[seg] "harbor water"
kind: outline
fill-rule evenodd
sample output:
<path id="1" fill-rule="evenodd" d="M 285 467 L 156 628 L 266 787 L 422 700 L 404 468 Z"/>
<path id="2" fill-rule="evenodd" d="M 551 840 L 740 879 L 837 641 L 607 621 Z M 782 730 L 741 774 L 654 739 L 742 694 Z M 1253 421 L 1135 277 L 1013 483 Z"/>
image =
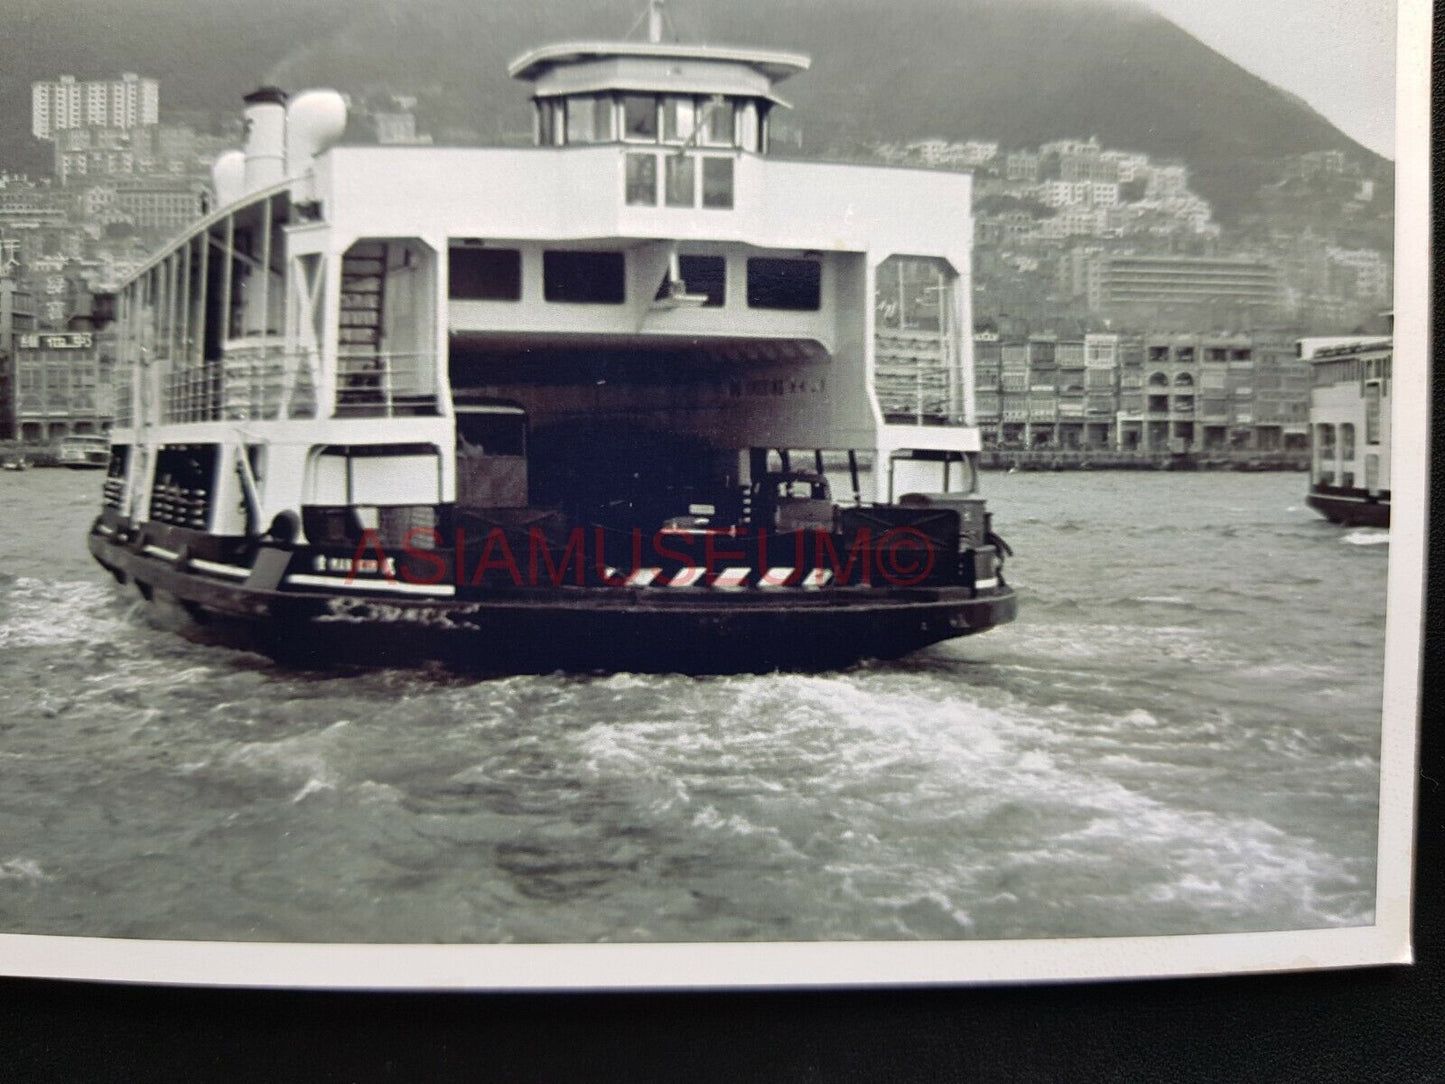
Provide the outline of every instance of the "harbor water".
<path id="1" fill-rule="evenodd" d="M 87 557 L 82 539 L 99 505 L 99 474 L 38 469 L 0 476 L 0 932 L 269 941 L 488 942 L 1010 938 L 1282 930 L 1370 923 L 1373 909 L 1387 534 L 1329 526 L 1305 508 L 1303 474 L 1089 472 L 984 476 L 998 530 L 1017 550 L 1006 571 L 1021 593 L 1017 623 L 900 661 L 817 675 L 466 677 L 434 670 L 299 672 L 246 653 L 193 644 L 162 630 Z"/>

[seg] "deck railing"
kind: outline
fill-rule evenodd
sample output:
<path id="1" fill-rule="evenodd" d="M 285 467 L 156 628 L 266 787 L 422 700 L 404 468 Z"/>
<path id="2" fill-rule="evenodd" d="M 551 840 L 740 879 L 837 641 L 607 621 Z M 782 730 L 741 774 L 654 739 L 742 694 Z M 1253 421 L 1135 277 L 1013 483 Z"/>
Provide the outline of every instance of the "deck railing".
<path id="1" fill-rule="evenodd" d="M 435 354 L 431 352 L 402 353 L 368 350 L 344 353 L 338 358 L 335 411 L 338 416 L 370 417 L 390 417 L 434 412 L 436 408 L 435 373 Z"/>
<path id="2" fill-rule="evenodd" d="M 289 352 L 278 342 L 255 341 L 227 344 L 223 357 L 163 373 L 161 384 L 161 419 L 165 424 L 224 420 L 229 421 L 272 420 L 282 417 L 283 403 L 287 418 L 314 417 L 316 401 L 311 375 L 314 357 L 306 352 Z M 129 395 L 121 395 L 120 400 L 128 403 Z M 290 397 L 286 393 L 289 379 Z"/>

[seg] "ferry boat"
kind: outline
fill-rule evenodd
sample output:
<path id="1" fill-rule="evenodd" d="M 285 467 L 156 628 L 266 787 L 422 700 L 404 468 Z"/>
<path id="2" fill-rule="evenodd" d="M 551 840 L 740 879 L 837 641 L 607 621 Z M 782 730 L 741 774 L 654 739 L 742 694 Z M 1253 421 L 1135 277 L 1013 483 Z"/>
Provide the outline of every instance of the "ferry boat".
<path id="1" fill-rule="evenodd" d="M 1306 503 L 1331 522 L 1352 526 L 1389 527 L 1390 520 L 1390 470 L 1392 338 L 1300 340 L 1300 354 L 1312 361 L 1313 375 L 1310 404 L 1311 452 L 1311 483 Z"/>
<path id="2" fill-rule="evenodd" d="M 347 110 L 336 91 L 259 89 L 245 98 L 247 145 L 215 163 L 216 207 L 127 281 L 117 295 L 119 364 L 133 375 L 114 428 L 102 509 L 88 540 L 96 560 L 192 633 L 243 636 L 275 656 L 315 665 L 422 657 L 494 671 L 632 669 L 701 672 L 840 666 L 865 657 L 892 657 L 1013 620 L 1017 603 L 979 486 L 971 346 L 971 177 L 961 173 L 781 160 L 768 153 L 780 82 L 809 68 L 807 56 L 768 49 L 665 43 L 655 0 L 645 41 L 580 41 L 534 49 L 509 67 L 532 94 L 535 147 L 338 146 Z"/>
<path id="3" fill-rule="evenodd" d="M 68 436 L 61 439 L 56 446 L 56 460 L 59 465 L 73 469 L 106 469 L 110 463 L 111 445 L 109 439 L 100 435 L 80 435 Z"/>

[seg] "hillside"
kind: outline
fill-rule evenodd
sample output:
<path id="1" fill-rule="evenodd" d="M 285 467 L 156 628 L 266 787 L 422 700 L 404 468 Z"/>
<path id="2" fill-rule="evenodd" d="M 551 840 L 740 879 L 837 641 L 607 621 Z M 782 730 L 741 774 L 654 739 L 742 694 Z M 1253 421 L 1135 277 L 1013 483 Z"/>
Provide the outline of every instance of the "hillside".
<path id="1" fill-rule="evenodd" d="M 1259 80 L 1149 10 L 1110 0 L 731 0 L 726 5 L 676 0 L 672 17 L 683 40 L 777 46 L 811 53 L 814 69 L 785 84 L 808 155 L 848 155 L 869 141 L 931 137 L 996 139 L 1008 146 L 1034 145 L 1051 138 L 1097 135 L 1105 145 L 1185 158 L 1194 170 L 1194 185 L 1227 221 L 1247 209 L 1272 160 L 1293 152 L 1337 148 L 1384 165 L 1297 98 Z M 524 89 L 505 77 L 506 62 L 525 49 L 552 40 L 620 36 L 639 14 L 640 0 L 532 0 L 527 4 L 487 0 L 254 0 L 242 11 L 215 0 L 183 6 L 172 0 L 129 0 L 123 24 L 108 0 L 18 0 L 23 48 L 0 77 L 0 96 L 28 102 L 28 80 L 68 70 L 80 76 L 136 69 L 160 77 L 165 107 L 225 108 L 262 78 L 293 88 L 326 83 L 363 97 L 388 90 L 418 97 L 420 123 L 440 140 L 497 140 L 528 128 Z M 15 164 L 17 143 L 39 148 L 22 127 L 29 110 L 0 111 L 1 162 Z"/>

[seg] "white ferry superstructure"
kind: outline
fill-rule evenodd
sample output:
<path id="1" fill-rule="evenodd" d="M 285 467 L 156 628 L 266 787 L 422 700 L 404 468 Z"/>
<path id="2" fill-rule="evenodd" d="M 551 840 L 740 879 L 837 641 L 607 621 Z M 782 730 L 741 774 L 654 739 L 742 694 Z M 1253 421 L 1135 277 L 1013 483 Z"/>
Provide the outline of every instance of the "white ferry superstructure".
<path id="1" fill-rule="evenodd" d="M 977 484 L 971 341 L 971 177 L 942 171 L 777 160 L 766 153 L 777 85 L 810 63 L 793 52 L 652 42 L 577 42 L 533 50 L 510 67 L 532 89 L 536 147 L 337 146 L 347 114 L 340 94 L 262 89 L 246 97 L 247 147 L 216 162 L 217 207 L 133 276 L 118 293 L 119 362 L 134 378 L 119 407 L 103 506 L 89 546 L 114 576 L 198 626 L 246 626 L 273 652 L 321 662 L 412 650 L 479 667 L 723 669 L 842 664 L 860 657 L 896 655 L 1013 619 L 1016 604 Z"/>
<path id="2" fill-rule="evenodd" d="M 1313 376 L 1310 398 L 1311 474 L 1307 503 L 1331 522 L 1353 526 L 1389 527 L 1390 519 L 1391 401 L 1393 341 L 1390 337 L 1355 339 L 1302 339 L 1299 344 L 1300 355 L 1312 362 Z"/>

